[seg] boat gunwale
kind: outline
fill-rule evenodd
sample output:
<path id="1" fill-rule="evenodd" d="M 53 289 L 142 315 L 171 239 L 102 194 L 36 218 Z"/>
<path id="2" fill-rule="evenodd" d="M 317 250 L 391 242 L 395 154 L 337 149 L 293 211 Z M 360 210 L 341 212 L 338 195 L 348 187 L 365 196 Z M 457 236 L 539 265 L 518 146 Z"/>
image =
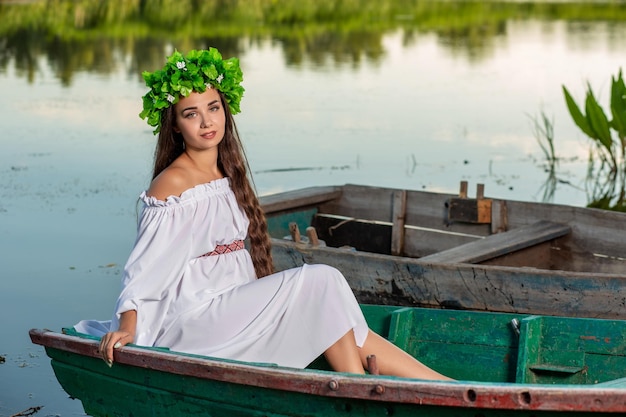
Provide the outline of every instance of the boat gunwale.
<path id="1" fill-rule="evenodd" d="M 624 319 L 624 307 L 623 300 L 626 295 L 626 275 L 549 270 L 535 268 L 459 263 L 447 263 L 425 262 L 420 259 L 322 246 L 314 246 L 282 239 L 271 238 L 273 257 L 278 270 L 299 266 L 305 263 L 316 263 L 329 264 L 341 271 L 359 301 L 368 304 L 391 304 L 400 306 L 509 313 L 575 317 L 587 317 L 597 319 Z M 483 286 L 490 291 L 482 291 Z"/>
<path id="2" fill-rule="evenodd" d="M 540 272 L 542 275 L 563 278 L 582 278 L 586 279 L 595 278 L 606 278 L 626 280 L 626 274 L 621 274 L 601 272 L 592 272 L 560 270 L 550 270 L 532 267 L 523 267 L 500 265 L 479 264 L 458 262 L 442 262 L 423 260 L 419 258 L 404 256 L 383 254 L 379 253 L 325 246 L 314 246 L 307 243 L 296 243 L 292 241 L 279 238 L 271 237 L 270 240 L 273 246 L 289 247 L 303 252 L 312 251 L 327 252 L 331 253 L 336 252 L 367 258 L 375 260 L 400 262 L 408 264 L 421 265 L 435 265 L 449 269 L 469 268 L 473 270 L 487 271 L 499 271 L 520 273 L 521 272 Z"/>
<path id="3" fill-rule="evenodd" d="M 626 380 L 623 388 L 607 385 L 553 385 L 500 383 L 473 381 L 432 381 L 373 375 L 358 375 L 311 369 L 302 370 L 282 367 L 271 364 L 255 364 L 132 346 L 125 346 L 115 351 L 115 363 L 129 366 L 223 382 L 320 396 L 361 400 L 420 405 L 503 410 L 560 411 L 605 412 L 611 413 L 626 412 Z M 94 358 L 101 359 L 98 349 L 99 341 L 40 329 L 31 329 L 29 333 L 33 343 L 49 348 Z M 103 370 L 108 369 L 102 361 Z"/>

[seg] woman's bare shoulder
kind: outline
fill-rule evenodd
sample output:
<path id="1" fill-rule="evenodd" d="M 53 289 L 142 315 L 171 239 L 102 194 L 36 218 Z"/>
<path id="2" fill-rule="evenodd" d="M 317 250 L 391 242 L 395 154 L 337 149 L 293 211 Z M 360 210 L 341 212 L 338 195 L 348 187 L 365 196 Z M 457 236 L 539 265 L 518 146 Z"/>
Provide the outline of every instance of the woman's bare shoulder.
<path id="1" fill-rule="evenodd" d="M 171 196 L 180 196 L 185 191 L 193 186 L 191 179 L 186 169 L 176 166 L 170 166 L 153 179 L 147 193 L 147 195 L 155 198 L 164 201 Z"/>

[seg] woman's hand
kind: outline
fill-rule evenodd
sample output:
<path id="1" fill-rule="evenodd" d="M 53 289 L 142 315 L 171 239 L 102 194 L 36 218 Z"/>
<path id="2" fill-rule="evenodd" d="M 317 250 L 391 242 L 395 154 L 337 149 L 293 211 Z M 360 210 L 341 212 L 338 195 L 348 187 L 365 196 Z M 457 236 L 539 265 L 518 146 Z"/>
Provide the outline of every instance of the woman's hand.
<path id="1" fill-rule="evenodd" d="M 118 330 L 106 333 L 101 339 L 99 350 L 104 361 L 111 367 L 113 362 L 113 350 L 123 346 L 134 341 L 137 322 L 137 314 L 136 310 L 129 310 L 120 314 L 120 320 Z"/>
<path id="2" fill-rule="evenodd" d="M 110 366 L 112 366 L 113 360 L 113 350 L 123 346 L 134 341 L 134 335 L 128 332 L 124 331 L 114 331 L 105 334 L 101 339 L 99 350 L 102 357 L 105 362 Z"/>

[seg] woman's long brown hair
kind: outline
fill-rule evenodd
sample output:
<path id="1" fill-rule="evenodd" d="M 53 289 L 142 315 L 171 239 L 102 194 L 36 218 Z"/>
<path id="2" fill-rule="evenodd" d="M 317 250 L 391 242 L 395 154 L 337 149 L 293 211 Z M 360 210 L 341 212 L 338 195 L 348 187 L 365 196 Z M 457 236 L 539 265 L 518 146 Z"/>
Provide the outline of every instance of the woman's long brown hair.
<path id="1" fill-rule="evenodd" d="M 218 146 L 218 167 L 223 174 L 230 179 L 230 184 L 239 205 L 244 211 L 250 222 L 248 233 L 250 244 L 250 252 L 257 277 L 261 278 L 273 273 L 273 266 L 270 241 L 267 229 L 267 222 L 264 214 L 252 185 L 252 181 L 249 175 L 249 165 L 231 112 L 222 94 L 219 93 L 225 114 L 226 120 L 224 137 Z M 184 150 L 184 142 L 181 134 L 174 131 L 175 115 L 172 106 L 164 110 L 161 116 L 161 127 L 155 151 L 153 179 L 172 163 Z"/>

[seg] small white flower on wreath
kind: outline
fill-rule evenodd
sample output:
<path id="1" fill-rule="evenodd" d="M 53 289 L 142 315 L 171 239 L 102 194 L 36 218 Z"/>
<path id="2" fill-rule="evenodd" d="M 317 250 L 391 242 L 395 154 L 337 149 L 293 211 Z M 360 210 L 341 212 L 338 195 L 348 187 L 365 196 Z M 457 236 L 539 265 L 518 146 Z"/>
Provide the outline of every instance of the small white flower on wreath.
<path id="1" fill-rule="evenodd" d="M 224 75 L 222 74 L 220 74 L 216 79 L 217 82 L 221 84 L 222 80 L 224 79 Z"/>
<path id="2" fill-rule="evenodd" d="M 180 61 L 176 63 L 178 70 L 182 69 L 186 71 L 187 70 L 186 65 L 184 61 Z"/>
<path id="3" fill-rule="evenodd" d="M 206 84 L 205 82 L 205 87 L 208 89 L 213 89 L 213 85 L 211 83 L 207 82 Z"/>
<path id="4" fill-rule="evenodd" d="M 175 99 L 176 98 L 172 95 L 168 93 L 167 97 L 167 101 L 170 101 L 168 102 L 173 103 Z"/>

